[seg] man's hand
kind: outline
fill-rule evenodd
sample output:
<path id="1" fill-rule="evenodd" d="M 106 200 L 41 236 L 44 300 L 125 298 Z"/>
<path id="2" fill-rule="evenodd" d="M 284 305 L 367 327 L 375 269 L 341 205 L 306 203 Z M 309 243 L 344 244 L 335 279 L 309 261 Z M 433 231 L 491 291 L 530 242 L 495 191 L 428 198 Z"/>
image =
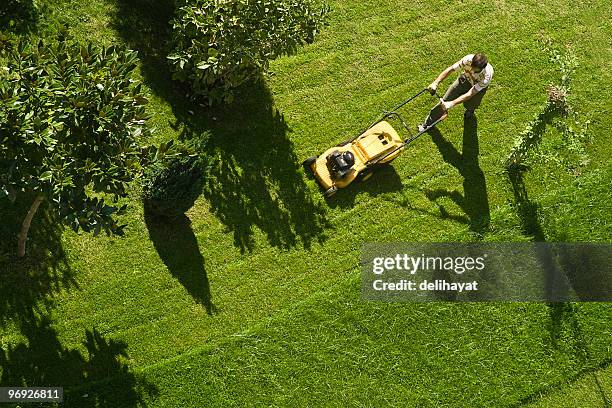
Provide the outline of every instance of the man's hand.
<path id="1" fill-rule="evenodd" d="M 436 91 L 439 84 L 437 81 L 433 81 L 427 88 L 429 90 L 431 94 L 435 94 Z"/>
<path id="2" fill-rule="evenodd" d="M 454 102 L 452 101 L 444 101 L 441 97 L 440 99 L 440 103 L 442 107 L 443 110 L 446 111 L 450 110 L 451 108 L 455 106 Z"/>

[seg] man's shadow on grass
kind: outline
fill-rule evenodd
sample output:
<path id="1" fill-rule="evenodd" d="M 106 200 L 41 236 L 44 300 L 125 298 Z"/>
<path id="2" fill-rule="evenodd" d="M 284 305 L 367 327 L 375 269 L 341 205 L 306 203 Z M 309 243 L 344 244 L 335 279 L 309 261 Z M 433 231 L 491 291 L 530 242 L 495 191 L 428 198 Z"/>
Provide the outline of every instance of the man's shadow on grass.
<path id="1" fill-rule="evenodd" d="M 478 157 L 479 153 L 479 146 L 477 130 L 477 120 L 475 116 L 468 118 L 464 118 L 463 143 L 462 152 L 458 151 L 452 143 L 446 139 L 437 128 L 430 129 L 429 134 L 436 145 L 444 161 L 450 164 L 457 169 L 463 178 L 463 194 L 456 190 L 437 189 L 425 191 L 427 198 L 437 204 L 442 218 L 448 218 L 468 225 L 471 231 L 482 235 L 487 231 L 490 223 L 490 213 L 485 176 L 479 165 Z M 465 215 L 458 216 L 450 214 L 438 200 L 444 197 L 448 198 L 461 208 Z"/>
<path id="2" fill-rule="evenodd" d="M 164 0 L 160 3 L 149 0 L 117 0 L 118 10 L 113 23 L 119 35 L 133 48 L 138 50 L 142 63 L 143 80 L 155 94 L 168 102 L 177 121 L 169 124 L 180 132 L 182 140 L 191 140 L 210 161 L 203 193 L 211 207 L 212 212 L 233 232 L 235 245 L 243 252 L 253 250 L 255 227 L 263 232 L 270 245 L 285 249 L 301 244 L 307 248 L 315 241 L 324 241 L 324 228 L 328 225 L 323 206 L 309 195 L 300 163 L 288 134 L 290 130 L 283 115 L 275 108 L 271 93 L 262 78 L 242 86 L 237 92 L 234 103 L 210 108 L 203 102 L 189 96 L 189 87 L 173 81 L 166 59 L 168 52 L 167 44 L 170 33 L 169 23 L 174 11 L 173 1 Z"/>
<path id="3" fill-rule="evenodd" d="M 209 280 L 204 265 L 204 260 L 201 254 L 197 239 L 191 227 L 191 222 L 185 214 L 172 218 L 156 217 L 145 205 L 145 221 L 152 241 L 160 257 L 172 275 L 184 286 L 195 301 L 203 306 L 210 316 L 217 310 L 212 302 Z"/>
<path id="4" fill-rule="evenodd" d="M 135 407 L 144 405 L 144 395 L 155 396 L 158 392 L 156 387 L 132 373 L 126 364 L 128 357 L 127 346 L 123 341 L 108 340 L 95 328 L 85 331 L 85 339 L 82 344 L 86 352 L 85 356 L 77 349 L 65 348 L 59 340 L 57 333 L 46 315 L 34 315 L 20 322 L 20 331 L 27 341 L 18 344 L 0 348 L 0 386 L 64 387 L 64 406 L 84 408 L 92 407 Z"/>

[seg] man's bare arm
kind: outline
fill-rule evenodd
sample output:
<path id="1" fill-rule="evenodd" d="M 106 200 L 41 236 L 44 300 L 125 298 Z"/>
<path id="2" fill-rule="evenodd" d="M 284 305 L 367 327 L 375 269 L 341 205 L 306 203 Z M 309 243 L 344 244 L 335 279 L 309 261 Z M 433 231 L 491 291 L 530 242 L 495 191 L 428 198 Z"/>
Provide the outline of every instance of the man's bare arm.
<path id="1" fill-rule="evenodd" d="M 448 101 L 443 101 L 441 98 L 441 103 L 445 111 L 446 110 L 450 109 L 454 106 L 462 103 L 468 100 L 478 93 L 478 91 L 476 91 L 475 87 L 471 87 L 469 91 L 455 99 L 456 100 Z"/>
<path id="2" fill-rule="evenodd" d="M 450 66 L 443 71 L 439 74 L 439 75 L 428 87 L 429 90 L 435 91 L 440 83 L 450 75 L 454 70 L 452 66 Z"/>
<path id="3" fill-rule="evenodd" d="M 440 83 L 445 79 L 452 73 L 454 72 L 453 66 L 450 66 L 440 73 L 440 74 L 436 79 L 434 82 Z"/>

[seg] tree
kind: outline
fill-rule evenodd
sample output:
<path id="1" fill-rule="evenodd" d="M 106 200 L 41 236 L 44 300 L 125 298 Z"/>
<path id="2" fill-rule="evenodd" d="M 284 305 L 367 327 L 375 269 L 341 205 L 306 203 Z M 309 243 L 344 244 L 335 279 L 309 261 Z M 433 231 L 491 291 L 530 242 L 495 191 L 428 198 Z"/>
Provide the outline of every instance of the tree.
<path id="1" fill-rule="evenodd" d="M 137 65 L 137 53 L 116 47 L 100 48 L 75 44 L 63 30 L 55 41 L 45 42 L 41 40 L 35 45 L 21 41 L 2 52 L 7 65 L 0 68 L 0 199 L 18 200 L 34 196 L 18 236 L 18 256 L 24 256 L 27 237 L 31 221 L 42 204 L 58 214 L 60 219 L 74 230 L 121 235 L 125 226 L 117 223 L 116 216 L 125 211 L 126 205 L 118 206 L 118 198 L 126 196 L 128 183 L 142 173 L 143 160 L 168 149 L 169 144 L 157 148 L 140 145 L 140 141 L 149 134 L 146 122 L 145 106 L 147 99 L 141 95 L 141 85 L 130 78 Z"/>
<path id="2" fill-rule="evenodd" d="M 204 96 L 210 104 L 220 101 L 230 102 L 232 98 L 232 90 L 267 69 L 270 61 L 280 56 L 295 54 L 299 46 L 313 42 L 315 37 L 325 24 L 329 6 L 323 6 L 317 9 L 307 0 L 182 0 L 182 6 L 178 8 L 173 23 L 171 46 L 173 51 L 168 57 L 174 79 L 188 83 L 196 94 Z"/>

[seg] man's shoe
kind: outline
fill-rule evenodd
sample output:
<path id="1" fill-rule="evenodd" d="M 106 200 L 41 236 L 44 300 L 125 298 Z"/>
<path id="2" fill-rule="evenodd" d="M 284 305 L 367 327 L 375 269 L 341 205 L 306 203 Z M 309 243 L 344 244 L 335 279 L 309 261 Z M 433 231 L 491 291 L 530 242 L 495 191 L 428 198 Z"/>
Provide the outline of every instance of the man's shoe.
<path id="1" fill-rule="evenodd" d="M 419 124 L 418 127 L 418 132 L 421 133 L 425 131 L 426 127 L 425 128 L 424 124 Z"/>

